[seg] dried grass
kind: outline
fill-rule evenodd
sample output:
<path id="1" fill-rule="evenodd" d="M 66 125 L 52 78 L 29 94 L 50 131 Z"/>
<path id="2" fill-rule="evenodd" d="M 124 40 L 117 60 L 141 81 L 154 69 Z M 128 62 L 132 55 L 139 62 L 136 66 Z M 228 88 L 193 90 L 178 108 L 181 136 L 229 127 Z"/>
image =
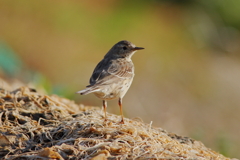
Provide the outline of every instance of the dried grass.
<path id="1" fill-rule="evenodd" d="M 94 160 L 103 159 L 187 159 L 229 159 L 207 148 L 200 142 L 187 137 L 183 137 L 166 131 L 160 128 L 155 128 L 150 124 L 145 124 L 136 120 L 125 119 L 125 124 L 119 124 L 120 117 L 112 114 L 108 114 L 108 122 L 103 124 L 103 116 L 102 111 L 98 108 L 75 104 L 74 102 L 54 95 L 50 96 L 38 93 L 36 90 L 26 87 L 22 87 L 12 91 L 8 91 L 4 89 L 0 89 L 0 157 L 7 160 L 30 159 L 37 159 L 41 160 L 50 159 L 69 159 L 73 160 L 82 159 L 90 159 Z"/>

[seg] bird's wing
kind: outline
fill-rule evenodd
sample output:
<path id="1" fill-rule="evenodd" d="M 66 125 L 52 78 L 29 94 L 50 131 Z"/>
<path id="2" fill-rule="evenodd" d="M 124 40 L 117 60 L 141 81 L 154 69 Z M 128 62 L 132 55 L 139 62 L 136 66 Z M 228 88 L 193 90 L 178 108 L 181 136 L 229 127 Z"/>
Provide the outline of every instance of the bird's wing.
<path id="1" fill-rule="evenodd" d="M 97 66 L 94 71 L 92 76 L 90 80 L 90 86 L 92 86 L 96 84 L 101 85 L 107 85 L 112 83 L 120 79 L 124 79 L 131 78 L 134 76 L 134 67 L 132 62 L 131 61 L 119 60 L 113 60 L 106 62 L 105 63 L 103 59 Z"/>
<path id="2" fill-rule="evenodd" d="M 110 66 L 107 71 L 110 75 L 115 76 L 122 79 L 131 78 L 134 76 L 134 67 L 132 62 L 131 61 L 127 61 L 123 59 L 124 60 L 113 60 Z"/>
<path id="3" fill-rule="evenodd" d="M 109 75 L 109 73 L 107 71 L 107 67 L 109 62 L 105 59 L 103 59 L 103 60 L 99 62 L 97 66 L 95 68 L 90 79 L 90 85 L 86 87 L 88 87 L 92 86 L 100 80 Z"/>

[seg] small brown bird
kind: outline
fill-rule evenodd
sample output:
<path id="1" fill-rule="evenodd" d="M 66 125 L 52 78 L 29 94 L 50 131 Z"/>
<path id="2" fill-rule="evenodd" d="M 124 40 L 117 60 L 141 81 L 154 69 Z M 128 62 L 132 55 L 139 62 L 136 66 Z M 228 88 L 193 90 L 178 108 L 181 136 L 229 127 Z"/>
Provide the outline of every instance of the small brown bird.
<path id="1" fill-rule="evenodd" d="M 80 95 L 85 95 L 90 93 L 94 93 L 97 97 L 103 100 L 103 105 L 105 116 L 105 122 L 107 119 L 106 112 L 107 104 L 107 100 L 111 100 L 119 97 L 118 105 L 119 104 L 122 119 L 120 123 L 124 123 L 124 120 L 122 110 L 122 99 L 128 90 L 132 82 L 134 75 L 134 67 L 133 63 L 131 59 L 132 55 L 138 50 L 145 49 L 141 47 L 137 47 L 129 41 L 123 40 L 114 45 L 108 52 L 104 57 L 98 64 L 94 70 L 92 75 L 90 79 L 90 85 L 86 86 L 87 88 L 83 90 L 76 92 L 82 94 Z"/>

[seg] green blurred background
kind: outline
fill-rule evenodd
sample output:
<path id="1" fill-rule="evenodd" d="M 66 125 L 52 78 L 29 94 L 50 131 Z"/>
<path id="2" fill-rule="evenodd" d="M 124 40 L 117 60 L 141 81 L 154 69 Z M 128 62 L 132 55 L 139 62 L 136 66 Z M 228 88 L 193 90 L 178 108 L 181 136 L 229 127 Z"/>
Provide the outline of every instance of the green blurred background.
<path id="1" fill-rule="evenodd" d="M 130 1 L 124 0 L 79 1 L 75 0 L 67 1 L 61 0 L 57 1 L 49 0 L 34 1 L 26 0 L 0 0 L 0 77 L 7 79 L 18 79 L 22 81 L 44 87 L 50 94 L 54 93 L 74 100 L 85 105 L 101 106 L 101 101 L 93 95 L 81 96 L 74 93 L 85 88 L 96 65 L 113 45 L 121 40 L 128 40 L 141 47 L 146 49 L 138 52 L 132 58 L 135 65 L 135 78 L 131 87 L 123 100 L 124 113 L 125 117 L 132 118 L 140 117 L 146 123 L 153 121 L 153 125 L 181 135 L 188 136 L 201 141 L 207 146 L 227 156 L 234 157 L 240 157 L 240 68 L 240 1 L 232 0 L 203 0 L 199 1 L 191 0 L 134 0 Z M 116 100 L 109 102 L 108 112 L 119 114 L 119 110 Z"/>

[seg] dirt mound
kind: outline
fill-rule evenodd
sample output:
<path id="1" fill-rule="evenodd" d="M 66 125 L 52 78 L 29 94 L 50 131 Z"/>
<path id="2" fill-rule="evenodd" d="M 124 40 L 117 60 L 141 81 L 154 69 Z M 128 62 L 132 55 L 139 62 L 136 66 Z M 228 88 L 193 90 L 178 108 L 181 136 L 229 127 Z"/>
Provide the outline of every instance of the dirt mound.
<path id="1" fill-rule="evenodd" d="M 71 160 L 86 159 L 92 159 L 96 160 L 101 159 L 229 159 L 217 153 L 206 147 L 200 142 L 187 137 L 183 137 L 172 133 L 169 133 L 160 128 L 155 128 L 150 124 L 145 124 L 139 121 L 125 118 L 125 124 L 119 124 L 120 118 L 121 117 L 108 113 L 108 123 L 103 123 L 104 118 L 101 110 L 98 108 L 75 104 L 74 102 L 54 95 L 50 96 L 38 93 L 36 90 L 26 87 L 22 87 L 12 91 L 8 91 L 4 89 L 0 89 L 0 158 L 11 160 L 26 159 L 67 159 Z"/>

